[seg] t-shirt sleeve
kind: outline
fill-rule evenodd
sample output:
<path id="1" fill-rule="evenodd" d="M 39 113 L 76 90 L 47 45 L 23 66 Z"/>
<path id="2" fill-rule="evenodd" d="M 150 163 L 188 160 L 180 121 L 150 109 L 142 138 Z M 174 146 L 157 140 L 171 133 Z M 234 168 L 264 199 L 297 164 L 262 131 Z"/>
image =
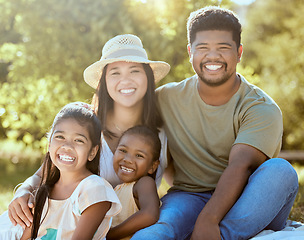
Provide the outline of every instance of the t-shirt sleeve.
<path id="1" fill-rule="evenodd" d="M 79 190 L 78 200 L 78 204 L 80 213 L 81 213 L 88 207 L 96 203 L 100 202 L 107 201 L 112 203 L 110 210 L 107 212 L 106 216 L 111 217 L 117 214 L 121 211 L 121 205 L 119 200 L 111 185 L 105 180 L 97 175 L 86 180 L 85 184 L 83 184 Z"/>
<path id="2" fill-rule="evenodd" d="M 256 104 L 250 107 L 241 115 L 239 120 L 240 124 L 239 130 L 234 144 L 243 143 L 254 147 L 262 152 L 270 158 L 276 157 L 280 153 L 283 130 L 283 125 L 282 114 L 279 108 L 276 104 L 263 102 L 265 103 Z"/>

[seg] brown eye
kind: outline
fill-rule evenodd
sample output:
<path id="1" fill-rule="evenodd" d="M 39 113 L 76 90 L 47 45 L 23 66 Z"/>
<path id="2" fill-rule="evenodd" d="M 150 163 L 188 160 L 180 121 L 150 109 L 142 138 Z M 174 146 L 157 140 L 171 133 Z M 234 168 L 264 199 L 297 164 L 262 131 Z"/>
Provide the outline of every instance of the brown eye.
<path id="1" fill-rule="evenodd" d="M 122 153 L 125 153 L 128 152 L 124 149 L 118 149 L 118 151 Z"/>
<path id="2" fill-rule="evenodd" d="M 64 139 L 64 136 L 60 135 L 55 135 L 54 138 L 57 139 Z"/>

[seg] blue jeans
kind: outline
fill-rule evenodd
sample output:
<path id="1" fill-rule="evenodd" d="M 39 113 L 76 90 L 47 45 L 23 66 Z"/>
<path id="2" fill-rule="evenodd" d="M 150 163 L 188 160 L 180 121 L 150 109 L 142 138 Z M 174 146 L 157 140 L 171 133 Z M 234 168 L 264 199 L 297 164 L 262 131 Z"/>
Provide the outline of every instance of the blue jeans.
<path id="1" fill-rule="evenodd" d="M 279 158 L 268 160 L 261 165 L 250 177 L 246 186 L 243 192 L 238 200 L 226 215 L 220 223 L 221 239 L 228 240 L 247 239 L 255 235 L 265 229 L 280 230 L 284 227 L 298 190 L 298 182 L 297 173 L 288 162 Z M 211 197 L 213 192 L 196 193 L 181 191 L 169 191 L 162 199 L 162 205 L 160 209 L 160 216 L 159 221 L 155 224 L 139 231 L 132 237 L 132 240 L 150 240 L 170 239 L 174 240 L 181 239 L 190 239 L 197 217 L 205 205 Z"/>

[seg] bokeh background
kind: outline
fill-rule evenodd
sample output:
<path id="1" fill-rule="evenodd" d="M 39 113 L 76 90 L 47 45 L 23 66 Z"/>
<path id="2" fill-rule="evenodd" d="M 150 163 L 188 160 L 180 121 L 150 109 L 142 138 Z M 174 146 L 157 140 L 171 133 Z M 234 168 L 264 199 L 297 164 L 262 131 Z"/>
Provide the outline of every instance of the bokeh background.
<path id="1" fill-rule="evenodd" d="M 102 48 L 106 41 L 118 34 L 130 33 L 140 36 L 151 60 L 166 60 L 171 66 L 170 74 L 157 86 L 173 81 L 179 81 L 194 74 L 187 55 L 186 19 L 191 11 L 209 5 L 215 5 L 228 8 L 236 12 L 240 17 L 243 27 L 242 42 L 244 46 L 244 54 L 237 70 L 252 83 L 260 87 L 276 101 L 282 110 L 284 121 L 283 150 L 302 150 L 304 145 L 304 119 L 304 73 L 303 69 L 304 61 L 304 2 L 300 0 L 234 0 L 97 0 L 0 0 L 0 214 L 6 209 L 15 185 L 37 170 L 47 146 L 45 135 L 55 115 L 62 106 L 72 101 L 84 101 L 90 103 L 94 90 L 84 83 L 82 73 L 86 67 L 100 58 Z M 301 188 L 292 217 L 302 221 L 303 192 Z M 299 173 L 301 186 L 304 172 L 300 161 L 293 164 Z"/>

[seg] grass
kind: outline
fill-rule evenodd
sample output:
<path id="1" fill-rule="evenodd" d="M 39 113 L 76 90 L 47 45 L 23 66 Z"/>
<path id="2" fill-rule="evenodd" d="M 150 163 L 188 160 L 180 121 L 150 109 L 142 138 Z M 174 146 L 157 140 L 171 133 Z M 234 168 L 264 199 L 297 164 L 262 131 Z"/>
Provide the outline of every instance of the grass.
<path id="1" fill-rule="evenodd" d="M 25 180 L 27 177 L 32 175 L 38 168 L 39 164 L 33 164 L 26 163 L 28 164 L 0 164 L 0 214 L 2 214 L 7 208 L 13 196 L 13 190 L 16 185 L 21 182 Z M 304 222 L 304 165 L 299 164 L 295 162 L 293 165 L 297 172 L 299 177 L 300 188 L 293 207 L 289 217 L 289 219 L 297 221 Z M 163 179 L 163 181 L 159 189 L 159 195 L 162 196 L 164 195 L 169 187 L 167 183 Z M 4 163 L 1 159 L 0 163 Z"/>
<path id="2" fill-rule="evenodd" d="M 39 163 L 30 163 L 30 162 L 15 164 L 5 164 L 5 160 L 1 159 L 0 160 L 0 214 L 1 214 L 6 210 L 7 210 L 8 205 L 13 197 L 13 191 L 16 185 L 22 182 L 28 177 L 32 175 L 39 167 Z"/>

